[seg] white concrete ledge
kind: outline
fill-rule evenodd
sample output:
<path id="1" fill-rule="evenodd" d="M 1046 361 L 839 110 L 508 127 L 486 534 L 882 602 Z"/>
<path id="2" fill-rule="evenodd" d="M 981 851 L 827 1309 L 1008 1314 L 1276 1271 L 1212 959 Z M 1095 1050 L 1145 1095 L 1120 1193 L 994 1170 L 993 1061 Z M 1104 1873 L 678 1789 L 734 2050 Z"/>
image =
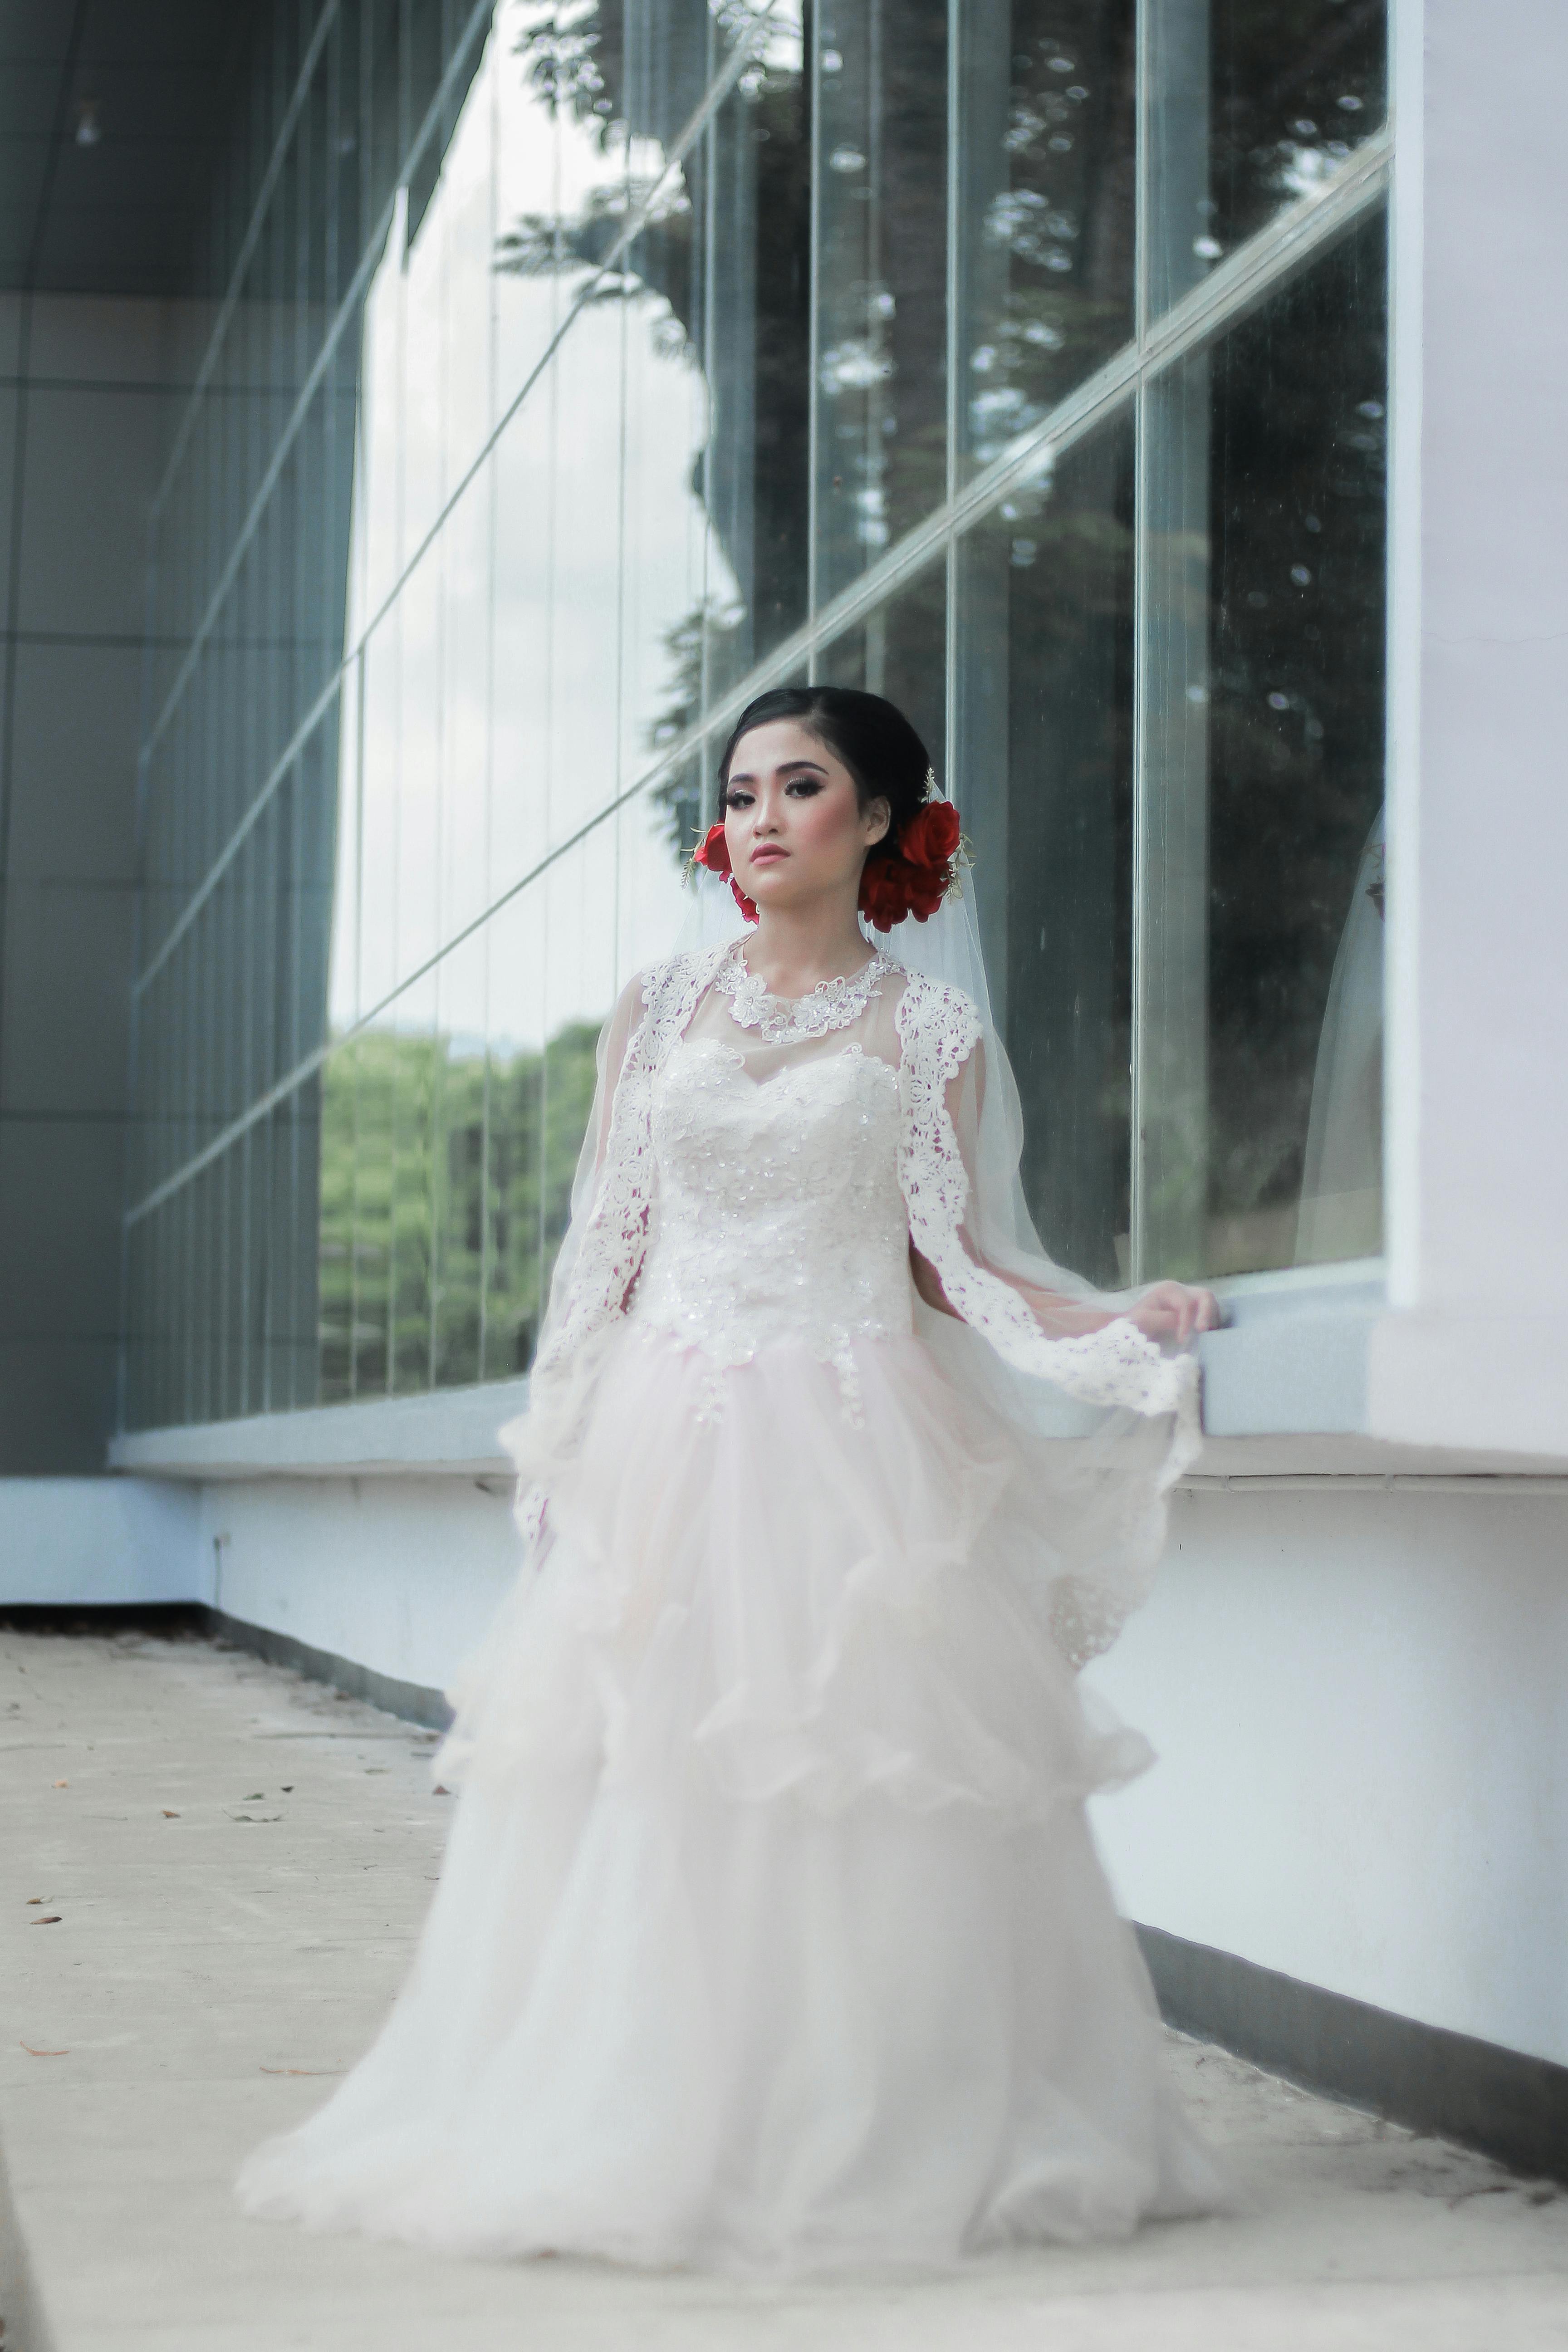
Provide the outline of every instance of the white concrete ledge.
<path id="1" fill-rule="evenodd" d="M 1380 1268 L 1306 1269 L 1261 1283 L 1227 1286 L 1223 1296 L 1227 1326 L 1199 1341 L 1204 1374 L 1204 1423 L 1206 1434 L 1217 1438 L 1297 1434 L 1359 1434 L 1366 1433 L 1366 1362 L 1369 1336 L 1385 1301 Z"/>
<path id="2" fill-rule="evenodd" d="M 497 1433 L 527 1406 L 528 1381 L 521 1379 L 479 1386 L 122 1434 L 110 1442 L 109 1467 L 143 1476 L 200 1482 L 274 1476 L 447 1475 L 510 1477 L 513 1470 Z"/>
<path id="3" fill-rule="evenodd" d="M 1389 1407 L 1392 1374 L 1382 1372 L 1380 1423 L 1372 1422 L 1368 1365 L 1375 1334 L 1388 1357 L 1387 1333 L 1413 1331 L 1416 1318 L 1386 1315 L 1380 1269 L 1374 1265 L 1297 1271 L 1223 1285 L 1226 1328 L 1202 1339 L 1205 1444 L 1190 1484 L 1304 1477 L 1392 1481 L 1551 1477 L 1568 1467 L 1568 1393 L 1559 1399 L 1549 1374 L 1568 1363 L 1568 1338 L 1543 1337 L 1517 1360 L 1542 1375 L 1543 1392 L 1531 1411 L 1510 1418 L 1477 1391 L 1484 1349 L 1472 1366 L 1463 1352 L 1415 1348 L 1404 1419 Z M 500 1427 L 526 1408 L 530 1384 L 524 1377 L 503 1382 L 124 1434 L 110 1441 L 109 1467 L 149 1478 L 198 1483 L 279 1478 L 444 1476 L 510 1480 L 513 1468 L 498 1438 Z M 1446 1378 L 1467 1404 L 1441 1411 Z M 1508 1362 L 1500 1342 L 1492 1378 L 1500 1382 Z M 1553 1444 L 1561 1402 L 1563 1443 Z M 1409 1387 L 1412 1367 L 1425 1383 Z"/>

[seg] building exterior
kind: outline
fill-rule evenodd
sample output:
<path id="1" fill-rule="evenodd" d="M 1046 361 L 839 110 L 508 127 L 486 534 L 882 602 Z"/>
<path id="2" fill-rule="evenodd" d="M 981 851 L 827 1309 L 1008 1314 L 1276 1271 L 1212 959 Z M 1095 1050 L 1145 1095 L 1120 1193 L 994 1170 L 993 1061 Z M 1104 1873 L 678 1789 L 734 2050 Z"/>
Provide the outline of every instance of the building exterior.
<path id="1" fill-rule="evenodd" d="M 5 998 L 0 1039 L 2 1597 L 201 1601 L 279 1653 L 427 1707 L 513 1569 L 499 1424 L 520 1402 L 592 1087 L 595 1028 L 623 982 L 679 928 L 684 855 L 710 814 L 715 750 L 752 693 L 796 678 L 869 685 L 909 709 L 966 820 L 995 994 L 1026 1104 L 1026 1191 L 1052 1251 L 1099 1280 L 1213 1279 L 1231 1318 L 1205 1345 L 1206 1453 L 1179 1497 L 1159 1594 L 1096 1676 L 1162 1749 L 1162 1770 L 1103 1811 L 1107 1852 L 1173 2011 L 1345 2088 L 1536 2160 L 1567 2119 L 1568 1248 L 1563 1215 L 1563 454 L 1565 176 L 1553 116 L 1568 25 L 1544 0 L 256 0 L 226 27 L 161 15 L 162 178 L 117 124 L 148 103 L 82 5 L 34 68 L 53 123 L 14 173 L 5 340 Z"/>

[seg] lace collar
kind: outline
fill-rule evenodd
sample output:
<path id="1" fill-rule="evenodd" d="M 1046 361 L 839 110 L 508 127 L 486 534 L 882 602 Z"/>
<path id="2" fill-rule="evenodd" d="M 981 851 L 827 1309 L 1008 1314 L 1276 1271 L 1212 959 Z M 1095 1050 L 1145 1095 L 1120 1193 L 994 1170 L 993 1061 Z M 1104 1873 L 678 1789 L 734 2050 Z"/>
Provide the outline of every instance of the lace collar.
<path id="1" fill-rule="evenodd" d="M 817 1037 L 851 1024 L 864 1011 L 895 967 L 893 959 L 876 949 L 868 961 L 850 976 L 826 979 L 803 998 L 792 1000 L 773 996 L 746 965 L 740 939 L 728 948 L 714 975 L 714 986 L 731 999 L 731 1017 L 741 1027 L 758 1030 L 768 1044 L 783 1044 Z"/>

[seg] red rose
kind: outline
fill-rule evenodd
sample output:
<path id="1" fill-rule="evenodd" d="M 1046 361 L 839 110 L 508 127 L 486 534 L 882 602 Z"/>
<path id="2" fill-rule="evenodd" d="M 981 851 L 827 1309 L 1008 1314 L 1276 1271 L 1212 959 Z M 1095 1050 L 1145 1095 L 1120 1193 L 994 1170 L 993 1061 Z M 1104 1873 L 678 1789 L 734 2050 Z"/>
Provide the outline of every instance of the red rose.
<path id="1" fill-rule="evenodd" d="M 903 861 L 895 857 L 868 858 L 862 876 L 858 907 L 873 927 L 884 933 L 903 919 L 908 909 L 907 893 L 902 883 Z"/>
<path id="2" fill-rule="evenodd" d="M 858 904 L 861 911 L 875 929 L 885 932 L 908 917 L 922 923 L 937 911 L 952 880 L 952 862 L 960 845 L 961 826 L 958 812 L 952 803 L 936 799 L 923 805 L 900 834 L 894 853 L 869 859 L 864 870 Z"/>
<path id="3" fill-rule="evenodd" d="M 744 894 L 734 877 L 723 824 L 720 823 L 711 826 L 703 841 L 693 853 L 693 862 L 712 873 L 727 879 L 737 905 L 747 921 L 754 924 L 758 919 L 757 908 L 753 901 Z"/>
<path id="4" fill-rule="evenodd" d="M 927 802 L 903 829 L 898 843 L 898 854 L 912 866 L 930 868 L 948 866 L 959 846 L 961 832 L 960 816 L 953 803 L 939 798 Z"/>

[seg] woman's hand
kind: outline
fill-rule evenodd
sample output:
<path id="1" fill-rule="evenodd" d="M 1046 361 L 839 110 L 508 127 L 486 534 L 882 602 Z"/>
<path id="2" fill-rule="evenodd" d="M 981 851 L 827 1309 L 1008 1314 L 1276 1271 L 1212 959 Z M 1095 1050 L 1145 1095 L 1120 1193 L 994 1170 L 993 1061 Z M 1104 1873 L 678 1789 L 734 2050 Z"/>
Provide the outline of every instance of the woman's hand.
<path id="1" fill-rule="evenodd" d="M 1128 1312 L 1128 1318 L 1141 1332 L 1153 1339 L 1185 1343 L 1194 1333 L 1217 1328 L 1221 1319 L 1215 1294 L 1172 1280 L 1155 1282 Z"/>

